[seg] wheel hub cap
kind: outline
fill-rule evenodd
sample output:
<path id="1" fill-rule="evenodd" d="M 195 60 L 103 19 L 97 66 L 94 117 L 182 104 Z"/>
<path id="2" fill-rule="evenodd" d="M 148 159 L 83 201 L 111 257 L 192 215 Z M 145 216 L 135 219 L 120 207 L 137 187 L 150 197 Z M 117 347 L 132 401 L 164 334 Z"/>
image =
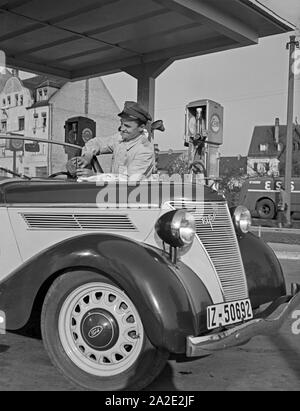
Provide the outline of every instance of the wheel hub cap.
<path id="1" fill-rule="evenodd" d="M 119 336 L 119 328 L 117 323 L 115 319 L 108 311 L 99 309 L 95 309 L 86 313 L 83 318 L 81 324 L 81 331 L 84 341 L 92 348 L 96 350 L 102 351 L 107 350 L 114 346 Z"/>

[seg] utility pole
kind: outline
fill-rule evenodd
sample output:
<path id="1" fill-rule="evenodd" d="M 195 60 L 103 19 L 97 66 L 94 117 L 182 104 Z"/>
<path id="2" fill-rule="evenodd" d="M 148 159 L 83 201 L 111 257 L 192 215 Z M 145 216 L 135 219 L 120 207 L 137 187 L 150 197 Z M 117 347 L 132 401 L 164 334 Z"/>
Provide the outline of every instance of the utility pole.
<path id="1" fill-rule="evenodd" d="M 292 166 L 293 140 L 293 123 L 294 101 L 294 72 L 293 68 L 294 62 L 294 55 L 296 47 L 299 47 L 299 42 L 295 40 L 297 38 L 293 35 L 294 36 L 290 36 L 290 42 L 286 46 L 287 50 L 289 50 L 289 70 L 288 93 L 287 120 L 286 152 L 285 179 L 285 187 L 287 208 L 286 213 L 286 217 L 287 225 L 291 227 L 291 188 Z"/>
<path id="2" fill-rule="evenodd" d="M 85 82 L 85 97 L 84 112 L 85 116 L 88 116 L 89 110 L 89 92 L 90 94 L 89 85 L 89 79 L 86 79 Z"/>

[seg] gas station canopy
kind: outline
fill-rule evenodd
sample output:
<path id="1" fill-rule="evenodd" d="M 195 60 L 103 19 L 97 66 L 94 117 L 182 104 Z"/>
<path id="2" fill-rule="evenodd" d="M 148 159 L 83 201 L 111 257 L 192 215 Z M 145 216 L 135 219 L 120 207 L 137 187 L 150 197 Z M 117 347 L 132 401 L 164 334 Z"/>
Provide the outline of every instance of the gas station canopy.
<path id="1" fill-rule="evenodd" d="M 175 60 L 258 43 L 258 38 L 293 31 L 293 26 L 266 8 L 259 1 L 249 0 L 25 0 L 0 0 L 0 50 L 5 51 L 8 66 L 37 73 L 43 73 L 73 80 L 125 71 L 133 74 L 138 66 L 152 67 L 148 74 L 154 78 Z"/>

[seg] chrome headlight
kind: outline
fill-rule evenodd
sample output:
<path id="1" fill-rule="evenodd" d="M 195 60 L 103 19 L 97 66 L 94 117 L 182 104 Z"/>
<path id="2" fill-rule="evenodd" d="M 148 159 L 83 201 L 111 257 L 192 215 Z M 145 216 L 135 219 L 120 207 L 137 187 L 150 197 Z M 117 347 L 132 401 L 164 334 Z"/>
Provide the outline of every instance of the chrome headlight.
<path id="1" fill-rule="evenodd" d="M 181 247 L 190 245 L 193 241 L 196 233 L 195 221 L 193 216 L 189 213 L 184 210 L 177 210 L 175 211 L 171 211 L 167 213 L 160 217 L 156 223 L 155 228 L 158 235 L 164 242 L 174 247 Z"/>
<path id="2" fill-rule="evenodd" d="M 239 206 L 234 210 L 233 217 L 233 221 L 236 228 L 240 233 L 244 234 L 249 232 L 252 223 L 250 211 L 245 207 L 243 206 Z"/>

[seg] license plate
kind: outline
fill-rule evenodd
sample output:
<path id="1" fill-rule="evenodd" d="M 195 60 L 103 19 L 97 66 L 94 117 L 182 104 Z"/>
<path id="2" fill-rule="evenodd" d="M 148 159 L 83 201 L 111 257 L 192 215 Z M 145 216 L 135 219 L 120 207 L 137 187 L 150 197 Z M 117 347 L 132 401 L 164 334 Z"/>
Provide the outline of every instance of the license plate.
<path id="1" fill-rule="evenodd" d="M 232 302 L 215 305 L 207 307 L 207 328 L 212 329 L 236 323 L 245 321 L 253 318 L 253 314 L 251 304 L 249 299 L 244 299 L 246 300 L 241 300 Z"/>

